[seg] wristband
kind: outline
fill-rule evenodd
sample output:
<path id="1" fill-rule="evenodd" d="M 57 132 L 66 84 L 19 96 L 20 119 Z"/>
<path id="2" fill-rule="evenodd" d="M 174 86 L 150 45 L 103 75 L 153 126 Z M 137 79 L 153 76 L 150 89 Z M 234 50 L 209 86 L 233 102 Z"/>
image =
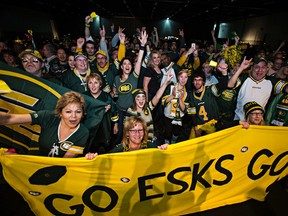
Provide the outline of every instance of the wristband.
<path id="1" fill-rule="evenodd" d="M 82 53 L 82 48 L 76 48 L 75 53 Z"/>
<path id="2" fill-rule="evenodd" d="M 90 28 L 90 24 L 85 23 L 85 26 L 89 28 Z"/>
<path id="3" fill-rule="evenodd" d="M 145 50 L 145 46 L 140 46 L 140 50 L 146 51 Z"/>

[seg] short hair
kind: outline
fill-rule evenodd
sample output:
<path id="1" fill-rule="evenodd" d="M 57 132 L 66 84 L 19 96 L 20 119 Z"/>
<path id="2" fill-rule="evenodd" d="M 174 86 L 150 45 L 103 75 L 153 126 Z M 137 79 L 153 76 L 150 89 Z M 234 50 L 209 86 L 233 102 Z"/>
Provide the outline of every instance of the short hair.
<path id="1" fill-rule="evenodd" d="M 206 81 L 206 76 L 204 72 L 202 71 L 196 71 L 192 76 L 192 82 L 195 78 L 200 77 L 202 78 L 205 83 Z"/>
<path id="2" fill-rule="evenodd" d="M 69 104 L 72 103 L 76 103 L 80 104 L 81 107 L 83 112 L 83 119 L 85 114 L 86 116 L 86 105 L 85 100 L 81 94 L 76 92 L 70 91 L 72 92 L 67 92 L 60 97 L 57 102 L 55 112 L 56 116 L 60 117 L 63 109 L 65 107 Z"/>
<path id="3" fill-rule="evenodd" d="M 177 77 L 177 78 L 180 77 L 183 73 L 187 73 L 188 76 L 188 69 L 182 69 L 182 70 L 178 72 Z"/>
<path id="4" fill-rule="evenodd" d="M 44 45 L 47 50 L 48 51 L 53 54 L 56 54 L 56 50 L 57 52 L 56 47 L 55 45 L 51 43 L 48 43 Z"/>
<path id="5" fill-rule="evenodd" d="M 86 48 L 87 43 L 88 44 L 92 44 L 94 47 L 96 52 L 96 45 L 94 41 L 90 40 L 88 40 L 88 42 L 87 40 L 83 46 Z"/>
<path id="6" fill-rule="evenodd" d="M 90 80 L 95 78 L 100 84 L 101 87 L 103 83 L 102 78 L 99 74 L 95 73 L 91 73 L 91 74 L 87 76 L 86 81 L 87 85 Z"/>

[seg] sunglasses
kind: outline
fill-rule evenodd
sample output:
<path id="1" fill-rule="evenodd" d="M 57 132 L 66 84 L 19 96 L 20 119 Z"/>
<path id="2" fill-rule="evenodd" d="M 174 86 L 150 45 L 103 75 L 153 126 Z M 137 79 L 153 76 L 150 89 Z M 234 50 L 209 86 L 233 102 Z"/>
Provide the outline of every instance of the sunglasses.
<path id="1" fill-rule="evenodd" d="M 22 63 L 33 62 L 34 63 L 38 63 L 39 61 L 39 59 L 35 57 L 28 58 L 26 57 L 27 58 L 22 58 Z"/>

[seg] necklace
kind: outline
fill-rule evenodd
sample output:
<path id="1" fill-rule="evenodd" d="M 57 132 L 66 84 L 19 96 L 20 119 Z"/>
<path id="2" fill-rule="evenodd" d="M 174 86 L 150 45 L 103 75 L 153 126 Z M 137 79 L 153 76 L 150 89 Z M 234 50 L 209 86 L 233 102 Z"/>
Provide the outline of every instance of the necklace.
<path id="1" fill-rule="evenodd" d="M 79 80 L 80 78 L 81 84 L 84 88 L 86 92 L 87 90 L 86 78 L 90 75 L 90 71 L 89 67 L 88 69 L 85 76 L 81 75 L 77 69 L 75 68 L 73 71 L 76 76 L 78 76 Z"/>

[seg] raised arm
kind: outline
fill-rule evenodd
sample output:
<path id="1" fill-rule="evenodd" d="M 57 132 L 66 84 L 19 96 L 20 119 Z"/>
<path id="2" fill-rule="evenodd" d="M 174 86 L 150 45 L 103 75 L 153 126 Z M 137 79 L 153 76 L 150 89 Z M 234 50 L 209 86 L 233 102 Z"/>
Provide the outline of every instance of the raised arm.
<path id="1" fill-rule="evenodd" d="M 216 49 L 217 46 L 217 41 L 215 35 L 215 31 L 213 30 L 211 30 L 211 34 L 214 45 L 216 51 L 217 47 Z"/>
<path id="2" fill-rule="evenodd" d="M 234 38 L 235 42 L 235 45 L 238 46 L 239 44 L 240 38 L 237 34 Z"/>
<path id="3" fill-rule="evenodd" d="M 93 20 L 89 15 L 85 17 L 85 38 L 87 42 L 89 40 L 94 41 L 92 37 L 91 38 L 90 28 L 90 24 Z"/>
<path id="4" fill-rule="evenodd" d="M 147 42 L 148 35 L 145 30 L 143 32 L 142 30 L 140 36 L 138 36 L 138 40 L 140 41 L 140 48 L 139 53 L 137 59 L 137 61 L 135 65 L 135 69 L 134 69 L 136 74 L 139 76 L 140 74 L 141 67 L 143 55 L 144 55 L 145 47 L 145 46 Z"/>
<path id="5" fill-rule="evenodd" d="M 171 82 L 172 78 L 174 77 L 173 73 L 169 72 L 171 73 L 168 72 L 167 78 L 163 85 L 159 88 L 155 95 L 152 99 L 152 102 L 153 106 L 156 106 L 161 98 L 166 88 Z M 170 68 L 170 72 L 172 69 L 173 68 Z"/>
<path id="6" fill-rule="evenodd" d="M 78 38 L 77 40 L 77 44 L 76 53 L 83 53 L 83 52 L 82 48 L 85 42 L 85 39 L 83 38 Z"/>
<path id="7" fill-rule="evenodd" d="M 126 38 L 125 34 L 122 31 L 117 33 L 120 33 L 118 34 L 120 42 L 118 50 L 118 61 L 121 62 L 121 60 L 125 57 L 126 53 L 126 48 L 125 44 Z"/>
<path id="8" fill-rule="evenodd" d="M 246 60 L 246 56 L 244 56 L 244 58 L 240 66 L 234 75 L 229 79 L 228 84 L 228 88 L 232 88 L 234 87 L 237 80 L 241 73 L 250 66 L 250 62 L 252 61 L 252 57 L 250 60 Z"/>
<path id="9" fill-rule="evenodd" d="M 182 66 L 185 62 L 190 54 L 192 54 L 195 50 L 195 48 L 194 47 L 190 47 L 187 51 L 183 53 L 177 62 L 177 65 L 181 67 L 182 67 Z"/>
<path id="10" fill-rule="evenodd" d="M 159 43 L 159 39 L 158 32 L 156 27 L 154 27 L 153 30 L 154 34 L 152 38 L 152 41 L 155 47 L 156 48 L 157 48 Z"/>
<path id="11" fill-rule="evenodd" d="M 112 46 L 112 47 L 116 47 L 118 43 L 119 39 L 119 35 L 125 30 L 125 28 L 121 28 L 119 25 L 118 30 L 118 32 L 114 35 L 111 42 Z"/>
<path id="12" fill-rule="evenodd" d="M 285 46 L 286 41 L 285 40 L 281 42 L 277 49 L 273 52 L 272 57 L 274 58 L 276 54 L 280 51 L 283 46 Z"/>
<path id="13" fill-rule="evenodd" d="M 185 46 L 185 42 L 186 44 L 185 40 L 184 31 L 183 29 L 179 29 L 179 50 L 178 48 L 179 54 L 182 47 L 183 49 Z"/>
<path id="14" fill-rule="evenodd" d="M 109 55 L 107 47 L 106 38 L 106 33 L 104 25 L 103 25 L 101 30 L 100 31 L 101 40 L 100 41 L 100 49 L 103 50 L 106 54 L 108 62 L 109 60 Z"/>

